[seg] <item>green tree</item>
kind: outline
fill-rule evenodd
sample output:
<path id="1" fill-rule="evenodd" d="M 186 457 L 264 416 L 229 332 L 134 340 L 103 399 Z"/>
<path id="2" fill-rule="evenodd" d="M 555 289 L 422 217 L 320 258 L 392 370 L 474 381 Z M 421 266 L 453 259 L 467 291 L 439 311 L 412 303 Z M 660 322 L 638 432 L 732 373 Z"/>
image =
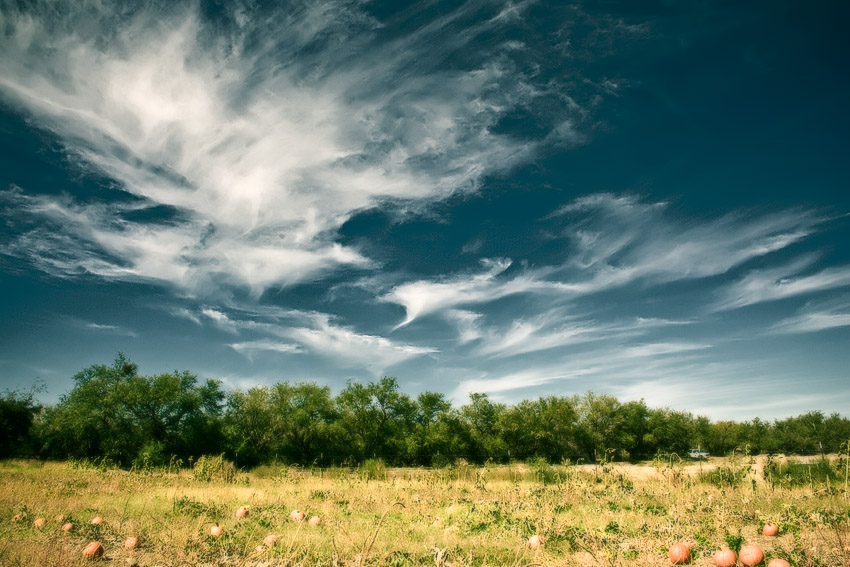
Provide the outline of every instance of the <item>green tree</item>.
<path id="1" fill-rule="evenodd" d="M 523 401 L 504 411 L 500 418 L 499 427 L 502 437 L 510 451 L 511 457 L 520 459 L 543 458 L 550 462 L 558 462 L 567 458 L 575 458 L 579 456 L 580 450 L 576 442 L 576 432 L 578 417 L 576 406 L 576 398 L 571 398 L 550 396 L 531 401 Z"/>
<path id="2" fill-rule="evenodd" d="M 31 440 L 31 432 L 35 417 L 41 409 L 40 405 L 35 402 L 34 398 L 35 390 L 25 393 L 14 391 L 7 391 L 0 395 L 0 458 L 8 457 L 21 454 L 27 454 L 32 451 Z"/>
<path id="3" fill-rule="evenodd" d="M 187 372 L 145 377 L 138 374 L 138 367 L 120 353 L 112 365 L 94 365 L 79 372 L 74 376 L 75 386 L 57 405 L 45 412 L 40 427 L 44 453 L 49 456 L 72 457 L 105 457 L 127 465 L 144 452 L 157 454 L 160 458 L 168 459 L 172 454 L 182 458 L 220 450 L 221 435 L 219 428 L 223 395 L 217 382 L 210 381 L 198 386 L 194 375 Z"/>
<path id="4" fill-rule="evenodd" d="M 647 433 L 644 440 L 649 451 L 643 456 L 647 457 L 658 451 L 675 453 L 682 457 L 686 456 L 690 449 L 700 445 L 695 440 L 695 420 L 689 412 L 678 411 L 668 408 L 649 410 Z"/>
<path id="5" fill-rule="evenodd" d="M 330 428 L 338 416 L 328 387 L 306 382 L 297 384 L 279 383 L 271 389 L 271 405 L 275 421 L 279 428 L 279 436 L 276 451 L 281 455 L 298 462 L 309 463 L 318 461 L 322 464 L 327 452 L 329 457 L 333 450 L 330 445 Z"/>
<path id="6" fill-rule="evenodd" d="M 335 400 L 340 418 L 334 423 L 334 430 L 338 439 L 344 442 L 350 456 L 357 461 L 375 457 L 394 463 L 402 462 L 406 454 L 406 438 L 413 424 L 415 413 L 415 405 L 409 397 L 399 391 L 397 380 L 392 377 L 383 377 L 377 382 L 372 382 L 367 385 L 350 382 Z"/>
<path id="7" fill-rule="evenodd" d="M 461 408 L 461 419 L 469 426 L 470 444 L 470 457 L 474 460 L 481 462 L 491 458 L 502 461 L 510 457 L 509 449 L 502 436 L 499 427 L 500 418 L 507 408 L 504 404 L 495 403 L 490 400 L 486 393 L 470 393 L 469 402 Z"/>
<path id="8" fill-rule="evenodd" d="M 255 465 L 269 460 L 279 440 L 282 430 L 280 417 L 273 408 L 272 393 L 267 386 L 256 386 L 245 391 L 236 390 L 228 394 L 224 422 L 224 430 L 227 441 L 228 452 L 241 465 Z"/>

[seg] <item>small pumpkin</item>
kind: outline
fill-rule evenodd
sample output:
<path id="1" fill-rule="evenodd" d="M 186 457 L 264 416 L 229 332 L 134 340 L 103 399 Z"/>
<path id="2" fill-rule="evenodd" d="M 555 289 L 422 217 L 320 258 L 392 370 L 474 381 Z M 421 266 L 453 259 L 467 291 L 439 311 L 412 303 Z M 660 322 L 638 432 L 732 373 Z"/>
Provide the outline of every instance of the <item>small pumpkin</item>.
<path id="1" fill-rule="evenodd" d="M 68 532 L 72 531 L 75 527 L 73 523 L 68 522 L 68 523 L 63 524 L 61 528 L 63 532 Z"/>
<path id="2" fill-rule="evenodd" d="M 269 534 L 264 538 L 263 543 L 264 545 L 268 547 L 272 547 L 276 544 L 279 539 L 279 535 L 275 534 Z"/>
<path id="3" fill-rule="evenodd" d="M 321 517 L 317 516 L 311 516 L 308 521 L 308 524 L 312 526 L 316 526 L 321 525 L 322 521 Z"/>
<path id="4" fill-rule="evenodd" d="M 99 516 L 96 516 L 90 520 L 90 524 L 94 525 L 98 525 L 102 524 L 103 520 L 103 518 Z"/>
<path id="5" fill-rule="evenodd" d="M 103 545 L 96 541 L 92 541 L 86 546 L 82 552 L 83 557 L 87 559 L 93 560 L 102 557 L 104 553 Z"/>
<path id="6" fill-rule="evenodd" d="M 125 540 L 124 545 L 125 549 L 131 550 L 139 547 L 139 539 L 134 536 L 130 536 Z"/>
<path id="7" fill-rule="evenodd" d="M 764 554 L 762 549 L 758 545 L 751 544 L 742 547 L 739 553 L 739 558 L 742 564 L 748 567 L 759 565 L 764 561 Z"/>
<path id="8" fill-rule="evenodd" d="M 40 530 L 44 528 L 46 524 L 46 522 L 45 518 L 41 517 L 40 517 L 35 520 L 34 519 L 33 525 L 35 528 Z"/>
<path id="9" fill-rule="evenodd" d="M 668 556 L 672 564 L 684 564 L 690 562 L 690 546 L 685 543 L 678 543 L 669 547 Z"/>
<path id="10" fill-rule="evenodd" d="M 17 514 L 12 517 L 12 522 L 19 522 L 23 519 L 22 518 L 21 514 Z"/>
<path id="11" fill-rule="evenodd" d="M 235 513 L 235 517 L 240 519 L 246 517 L 249 513 L 249 512 L 248 508 L 243 506 L 243 507 L 238 508 L 236 512 Z"/>
<path id="12" fill-rule="evenodd" d="M 715 552 L 713 558 L 714 564 L 718 567 L 734 567 L 737 562 L 737 557 L 734 551 L 729 548 L 724 548 Z"/>
<path id="13" fill-rule="evenodd" d="M 764 536 L 772 537 L 778 535 L 778 527 L 776 524 L 768 523 L 763 526 L 762 532 Z"/>
<path id="14" fill-rule="evenodd" d="M 528 546 L 535 549 L 539 548 L 545 545 L 545 538 L 541 535 L 535 534 L 530 536 L 527 543 Z"/>
<path id="15" fill-rule="evenodd" d="M 305 513 L 301 511 L 296 509 L 297 510 L 293 510 L 290 514 L 290 519 L 294 521 L 303 521 L 305 517 Z"/>
<path id="16" fill-rule="evenodd" d="M 790 563 L 786 560 L 781 558 L 772 558 L 769 562 L 767 567 L 791 567 Z"/>
<path id="17" fill-rule="evenodd" d="M 212 526 L 210 530 L 210 532 L 211 536 L 216 537 L 220 537 L 224 532 L 224 527 L 217 524 L 213 526 Z"/>

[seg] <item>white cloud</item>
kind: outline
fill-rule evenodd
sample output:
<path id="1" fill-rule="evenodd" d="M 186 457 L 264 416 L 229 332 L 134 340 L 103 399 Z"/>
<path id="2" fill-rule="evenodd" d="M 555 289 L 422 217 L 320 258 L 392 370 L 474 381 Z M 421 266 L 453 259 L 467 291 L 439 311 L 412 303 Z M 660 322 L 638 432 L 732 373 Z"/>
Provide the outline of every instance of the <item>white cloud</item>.
<path id="1" fill-rule="evenodd" d="M 368 369 L 374 373 L 378 373 L 394 365 L 414 357 L 437 352 L 436 349 L 399 343 L 380 336 L 357 333 L 349 328 L 332 324 L 329 317 L 316 317 L 314 328 L 300 327 L 285 329 L 282 333 L 318 354 L 332 358 L 339 364 L 348 367 L 354 366 Z"/>
<path id="2" fill-rule="evenodd" d="M 602 339 L 592 350 L 556 356 L 552 358 L 539 360 L 532 365 L 522 360 L 524 367 L 520 370 L 508 370 L 501 365 L 495 371 L 482 371 L 478 377 L 461 380 L 452 395 L 455 400 L 465 399 L 472 392 L 503 394 L 513 392 L 512 399 L 526 399 L 534 396 L 521 390 L 568 382 L 579 381 L 586 386 L 570 386 L 571 390 L 591 389 L 593 384 L 615 384 L 619 381 L 630 382 L 643 379 L 647 376 L 667 376 L 682 377 L 682 371 L 693 366 L 696 361 L 702 361 L 704 352 L 710 345 L 684 342 L 671 342 L 647 343 L 628 346 L 619 343 L 615 336 Z"/>
<path id="3" fill-rule="evenodd" d="M 338 367 L 367 369 L 371 374 L 376 374 L 404 361 L 424 355 L 436 353 L 437 349 L 390 340 L 381 336 L 361 333 L 347 326 L 337 324 L 332 316 L 322 313 L 270 308 L 253 308 L 247 309 L 202 307 L 197 315 L 191 314 L 199 320 L 207 319 L 219 328 L 249 339 L 230 342 L 227 346 L 240 353 L 250 357 L 259 352 L 269 352 L 281 354 L 313 355 L 326 358 Z"/>
<path id="4" fill-rule="evenodd" d="M 88 323 L 84 326 L 88 329 L 95 331 L 107 333 L 114 336 L 116 335 L 121 336 L 133 337 L 133 338 L 138 336 L 136 332 L 131 329 L 125 327 L 107 324 Z"/>
<path id="5" fill-rule="evenodd" d="M 781 320 L 773 326 L 768 332 L 778 334 L 790 334 L 815 332 L 842 327 L 850 326 L 850 303 L 841 303 L 834 305 L 826 305 L 816 306 L 808 305 L 797 315 Z"/>
<path id="6" fill-rule="evenodd" d="M 794 275 L 811 264 L 812 258 L 783 267 L 753 271 L 724 290 L 716 309 L 725 310 L 738 308 L 762 302 L 773 301 L 795 296 L 809 294 L 827 290 L 850 287 L 850 266 L 838 266 L 824 269 L 809 275 Z"/>
<path id="7" fill-rule="evenodd" d="M 169 224 L 114 223 L 120 205 L 75 204 L 67 200 L 42 196 L 28 214 L 69 221 L 55 236 L 35 229 L 22 236 L 13 252 L 29 257 L 43 269 L 68 277 L 85 270 L 106 278 L 157 280 L 202 296 L 223 285 L 246 287 L 256 296 L 270 287 L 319 278 L 339 266 L 370 267 L 358 250 L 334 243 L 335 232 L 353 213 L 391 200 L 416 208 L 459 191 L 477 190 L 483 176 L 507 170 L 534 157 L 541 143 L 496 134 L 493 127 L 509 111 L 558 90 L 551 83 L 545 92 L 530 85 L 505 54 L 480 52 L 465 69 L 445 70 L 440 63 L 478 36 L 510 22 L 498 17 L 467 29 L 459 23 L 465 7 L 385 46 L 374 40 L 380 24 L 346 2 L 312 3 L 259 16 L 249 9 L 235 10 L 233 29 L 208 23 L 195 8 L 145 8 L 120 11 L 97 2 L 75 4 L 60 12 L 36 3 L 29 12 L 3 11 L 4 36 L 0 39 L 0 97 L 29 114 L 34 123 L 58 136 L 71 160 L 119 182 L 121 188 L 150 204 L 176 207 L 183 219 Z M 552 131 L 575 109 L 564 107 L 553 112 Z M 55 250 L 62 238 L 73 252 L 69 258 Z"/>
<path id="8" fill-rule="evenodd" d="M 404 306 L 407 316 L 398 326 L 407 325 L 417 318 L 448 309 L 489 302 L 517 294 L 545 294 L 563 301 L 639 282 L 647 286 L 719 275 L 748 261 L 785 248 L 811 234 L 815 226 L 824 220 L 809 212 L 800 211 L 779 213 L 753 218 L 738 212 L 715 219 L 673 219 L 666 212 L 668 204 L 663 202 L 647 203 L 633 195 L 594 194 L 578 199 L 554 212 L 543 220 L 559 222 L 567 216 L 568 224 L 562 235 L 572 243 L 560 264 L 522 269 L 511 275 L 505 273 L 512 263 L 506 259 L 487 261 L 483 272 L 445 277 L 433 281 L 419 280 L 395 286 L 381 299 Z M 834 281 L 846 276 L 841 272 L 831 275 Z"/>
<path id="9" fill-rule="evenodd" d="M 497 276 L 509 268 L 511 264 L 510 260 L 501 259 L 484 261 L 485 272 L 469 276 L 461 276 L 438 282 L 433 282 L 422 280 L 408 283 L 395 287 L 381 299 L 404 306 L 407 318 L 397 326 L 407 325 L 418 317 L 440 310 L 454 307 L 459 305 L 489 301 L 512 293 L 509 288 L 498 281 Z"/>
<path id="10" fill-rule="evenodd" d="M 556 211 L 547 220 L 566 218 L 569 222 L 564 233 L 573 244 L 569 265 L 593 276 L 585 281 L 588 290 L 622 285 L 640 279 L 660 283 L 722 274 L 747 261 L 787 247 L 811 234 L 815 226 L 825 220 L 805 211 L 791 211 L 755 216 L 739 211 L 714 219 L 689 219 L 675 218 L 668 212 L 669 204 L 665 202 L 646 202 L 633 195 L 616 196 L 602 193 L 580 198 Z"/>
<path id="11" fill-rule="evenodd" d="M 301 346 L 270 340 L 258 340 L 256 341 L 250 341 L 234 343 L 229 344 L 228 346 L 238 352 L 245 353 L 249 355 L 257 351 L 267 351 L 279 353 L 297 353 L 302 351 Z"/>

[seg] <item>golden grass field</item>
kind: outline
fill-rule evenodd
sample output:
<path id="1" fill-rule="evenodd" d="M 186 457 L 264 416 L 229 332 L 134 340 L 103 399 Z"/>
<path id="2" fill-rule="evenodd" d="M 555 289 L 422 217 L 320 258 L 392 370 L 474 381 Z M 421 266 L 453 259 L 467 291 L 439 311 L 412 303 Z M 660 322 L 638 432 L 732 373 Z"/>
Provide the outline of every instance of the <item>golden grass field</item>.
<path id="1" fill-rule="evenodd" d="M 30 461 L 0 461 L 0 566 L 66 566 L 91 564 L 80 553 L 91 540 L 102 542 L 106 554 L 96 562 L 114 566 L 237 566 L 266 567 L 290 565 L 374 566 L 655 566 L 670 565 L 666 550 L 680 540 L 693 543 L 691 565 L 711 566 L 713 552 L 728 543 L 754 543 L 764 548 L 766 560 L 781 556 L 797 567 L 834 567 L 850 565 L 850 505 L 846 483 L 813 483 L 794 487 L 764 481 L 761 460 L 737 461 L 716 459 L 700 464 L 654 462 L 643 465 L 561 466 L 500 465 L 483 467 L 464 465 L 443 469 L 385 469 L 377 481 L 357 469 L 306 470 L 296 467 L 263 467 L 249 473 L 238 473 L 233 482 L 196 480 L 190 470 L 133 472 Z M 736 487 L 721 487 L 699 480 L 699 473 L 718 466 L 747 471 Z M 317 527 L 288 518 L 295 508 L 323 520 Z M 779 524 L 779 536 L 767 537 L 760 532 L 765 522 Z M 124 540 L 135 535 L 142 541 L 139 549 L 125 550 Z M 535 549 L 528 545 L 530 535 L 542 535 L 546 544 Z M 276 545 L 259 547 L 268 534 L 280 535 Z M 225 529 L 219 538 L 209 531 L 216 523 Z M 234 514 L 241 505 L 250 510 L 241 520 Z M 99 527 L 88 523 L 95 515 L 104 518 Z M 60 526 L 72 522 L 75 528 L 66 534 Z M 33 524 L 38 517 L 47 521 L 40 529 Z"/>

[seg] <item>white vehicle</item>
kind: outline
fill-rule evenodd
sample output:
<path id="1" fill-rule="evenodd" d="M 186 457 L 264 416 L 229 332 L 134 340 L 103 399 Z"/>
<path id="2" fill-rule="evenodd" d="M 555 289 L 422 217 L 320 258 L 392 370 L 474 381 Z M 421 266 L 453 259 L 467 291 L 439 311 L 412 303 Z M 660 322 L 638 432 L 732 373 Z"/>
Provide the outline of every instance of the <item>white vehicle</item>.
<path id="1" fill-rule="evenodd" d="M 708 452 L 703 452 L 699 447 L 696 449 L 691 449 L 688 455 L 691 459 L 702 460 L 706 459 L 710 456 Z"/>

